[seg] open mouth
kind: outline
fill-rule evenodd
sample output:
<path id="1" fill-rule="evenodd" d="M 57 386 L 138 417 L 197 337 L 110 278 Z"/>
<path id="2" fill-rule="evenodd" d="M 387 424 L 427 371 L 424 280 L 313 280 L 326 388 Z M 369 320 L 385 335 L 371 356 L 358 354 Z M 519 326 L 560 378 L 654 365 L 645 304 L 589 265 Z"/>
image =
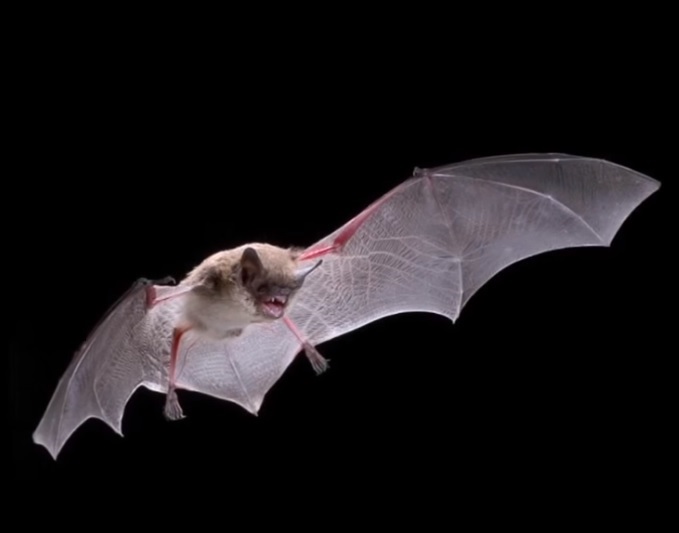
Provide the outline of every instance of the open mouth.
<path id="1" fill-rule="evenodd" d="M 262 301 L 261 306 L 264 315 L 271 318 L 280 318 L 284 314 L 285 308 L 287 302 L 287 298 L 282 296 L 277 296 L 268 298 Z"/>

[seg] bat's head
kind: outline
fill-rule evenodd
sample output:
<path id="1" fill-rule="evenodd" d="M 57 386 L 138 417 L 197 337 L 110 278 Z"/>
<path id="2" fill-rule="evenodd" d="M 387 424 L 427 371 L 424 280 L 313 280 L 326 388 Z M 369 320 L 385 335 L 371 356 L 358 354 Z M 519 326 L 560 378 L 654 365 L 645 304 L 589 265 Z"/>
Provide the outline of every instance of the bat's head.
<path id="1" fill-rule="evenodd" d="M 247 299 L 251 307 L 251 311 L 258 320 L 274 320 L 282 317 L 291 301 L 302 286 L 307 276 L 320 265 L 321 261 L 311 265 L 301 266 L 298 261 L 299 251 L 277 247 L 270 245 L 258 244 L 248 246 L 243 249 L 239 264 L 239 280 L 249 297 Z"/>

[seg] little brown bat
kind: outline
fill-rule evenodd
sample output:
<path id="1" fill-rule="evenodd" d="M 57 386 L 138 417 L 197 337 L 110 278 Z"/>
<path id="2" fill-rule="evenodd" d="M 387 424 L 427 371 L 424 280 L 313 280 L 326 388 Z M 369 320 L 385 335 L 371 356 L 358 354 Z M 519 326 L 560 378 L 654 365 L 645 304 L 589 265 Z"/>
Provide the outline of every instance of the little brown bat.
<path id="1" fill-rule="evenodd" d="M 230 250 L 222 251 L 207 258 L 187 275 L 179 286 L 192 289 L 185 293 L 181 313 L 178 317 L 174 330 L 177 341 L 171 353 L 169 383 L 164 414 L 171 420 L 184 417 L 175 393 L 175 368 L 179 341 L 184 332 L 191 331 L 195 335 L 214 341 L 218 341 L 237 336 L 249 325 L 280 319 L 297 292 L 302 286 L 306 276 L 323 262 L 319 259 L 314 265 L 300 266 L 298 260 L 303 251 L 283 248 L 267 244 L 253 243 Z M 320 372 L 326 367 L 326 361 L 317 351 L 307 352 L 314 369 Z M 149 291 L 150 305 L 153 305 L 153 293 Z"/>
<path id="2" fill-rule="evenodd" d="M 315 346 L 391 314 L 418 311 L 441 314 L 454 322 L 469 299 L 497 272 L 520 260 L 552 250 L 584 246 L 609 246 L 625 220 L 661 183 L 626 167 L 598 159 L 561 154 L 518 154 L 478 159 L 426 170 L 416 169 L 415 174 L 335 231 L 304 250 L 254 243 L 214 254 L 203 261 L 176 286 L 168 279 L 155 282 L 140 278 L 110 309 L 74 356 L 32 437 L 56 458 L 68 438 L 87 418 L 99 418 L 120 434 L 125 405 L 140 385 L 166 395 L 165 415 L 172 420 L 183 416 L 175 389 L 192 390 L 234 402 L 256 414 L 266 395 L 298 353 L 304 351 L 318 373 L 328 365 Z"/>

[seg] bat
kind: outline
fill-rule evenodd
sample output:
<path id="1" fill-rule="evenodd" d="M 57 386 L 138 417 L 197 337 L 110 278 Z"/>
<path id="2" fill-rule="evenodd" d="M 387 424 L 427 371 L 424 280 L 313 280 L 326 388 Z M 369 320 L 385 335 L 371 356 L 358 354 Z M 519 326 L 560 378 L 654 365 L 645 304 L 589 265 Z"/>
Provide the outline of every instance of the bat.
<path id="1" fill-rule="evenodd" d="M 140 386 L 165 395 L 164 416 L 172 421 L 183 417 L 176 390 L 195 391 L 235 403 L 256 415 L 269 391 L 298 354 L 304 353 L 317 374 L 327 370 L 328 362 L 317 349 L 318 345 L 385 317 L 404 312 L 426 312 L 442 315 L 455 322 L 465 304 L 495 274 L 516 262 L 538 254 L 570 247 L 609 246 L 628 216 L 661 186 L 657 180 L 618 164 L 594 158 L 552 153 L 507 155 L 476 159 L 430 169 L 415 169 L 414 174 L 329 235 L 306 248 L 286 248 L 255 242 L 215 253 L 200 263 L 180 281 L 139 279 L 106 313 L 70 361 L 33 435 L 34 442 L 45 447 L 54 459 L 75 430 L 89 418 L 98 418 L 122 436 L 122 418 L 130 397 Z"/>

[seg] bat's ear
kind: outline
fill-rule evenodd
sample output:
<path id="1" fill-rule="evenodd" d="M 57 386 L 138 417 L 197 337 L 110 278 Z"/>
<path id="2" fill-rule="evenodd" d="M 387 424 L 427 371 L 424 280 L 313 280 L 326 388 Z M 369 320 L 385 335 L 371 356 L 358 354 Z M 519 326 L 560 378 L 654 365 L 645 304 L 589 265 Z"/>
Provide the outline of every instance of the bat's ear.
<path id="1" fill-rule="evenodd" d="M 249 247 L 244 250 L 240 260 L 242 281 L 244 285 L 248 285 L 252 283 L 252 281 L 262 275 L 264 267 L 258 254 L 253 248 Z"/>

